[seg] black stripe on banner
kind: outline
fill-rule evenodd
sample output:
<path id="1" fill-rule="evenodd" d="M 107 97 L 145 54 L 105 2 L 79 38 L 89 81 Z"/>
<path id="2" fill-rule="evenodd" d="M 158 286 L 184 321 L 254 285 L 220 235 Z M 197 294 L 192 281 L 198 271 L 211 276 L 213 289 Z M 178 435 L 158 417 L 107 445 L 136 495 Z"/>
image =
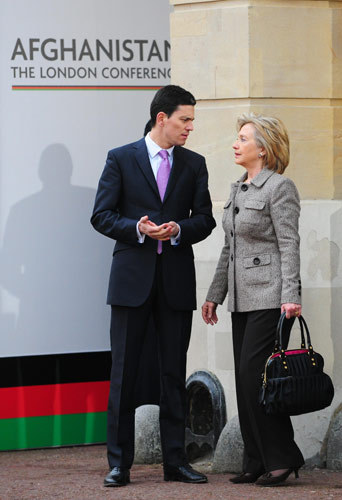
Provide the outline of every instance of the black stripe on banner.
<path id="1" fill-rule="evenodd" d="M 105 381 L 110 379 L 111 359 L 111 355 L 110 351 L 97 352 L 64 354 L 11 357 L 0 358 L 0 387 L 11 387 L 67 383 L 88 382 Z"/>

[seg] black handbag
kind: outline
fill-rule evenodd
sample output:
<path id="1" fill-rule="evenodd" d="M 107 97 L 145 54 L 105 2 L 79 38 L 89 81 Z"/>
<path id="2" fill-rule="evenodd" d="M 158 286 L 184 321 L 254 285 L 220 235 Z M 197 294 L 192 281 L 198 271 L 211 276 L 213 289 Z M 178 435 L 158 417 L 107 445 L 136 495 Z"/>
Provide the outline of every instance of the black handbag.
<path id="1" fill-rule="evenodd" d="M 334 394 L 334 388 L 330 377 L 323 372 L 324 360 L 322 356 L 313 350 L 307 325 L 303 317 L 299 316 L 301 335 L 301 348 L 293 350 L 283 350 L 282 332 L 285 319 L 285 313 L 283 313 L 279 320 L 276 332 L 276 338 L 274 350 L 266 362 L 259 396 L 259 403 L 267 415 L 299 415 L 323 409 L 331 404 Z M 305 341 L 304 328 L 306 336 Z"/>

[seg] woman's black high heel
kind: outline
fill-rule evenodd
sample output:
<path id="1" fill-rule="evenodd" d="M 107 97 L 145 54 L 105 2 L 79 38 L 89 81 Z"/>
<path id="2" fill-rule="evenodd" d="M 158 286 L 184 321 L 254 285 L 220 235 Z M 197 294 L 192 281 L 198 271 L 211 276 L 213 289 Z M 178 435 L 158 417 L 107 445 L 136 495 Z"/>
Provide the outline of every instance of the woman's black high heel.
<path id="1" fill-rule="evenodd" d="M 263 486 L 272 486 L 277 485 L 284 482 L 290 475 L 293 471 L 295 473 L 295 477 L 297 480 L 299 476 L 298 472 L 298 468 L 290 468 L 285 471 L 285 472 L 281 474 L 276 476 L 272 475 L 272 472 L 268 472 L 266 473 L 256 481 L 256 484 Z"/>
<path id="2" fill-rule="evenodd" d="M 233 477 L 229 479 L 232 483 L 237 484 L 242 484 L 255 483 L 261 475 L 261 473 L 252 473 L 246 472 L 239 475 Z"/>

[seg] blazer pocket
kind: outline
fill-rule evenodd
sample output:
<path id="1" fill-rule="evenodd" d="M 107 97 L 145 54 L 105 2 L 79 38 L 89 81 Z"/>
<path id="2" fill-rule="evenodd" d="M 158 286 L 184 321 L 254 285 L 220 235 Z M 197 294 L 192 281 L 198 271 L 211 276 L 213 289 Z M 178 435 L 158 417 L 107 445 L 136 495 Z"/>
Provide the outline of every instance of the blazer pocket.
<path id="1" fill-rule="evenodd" d="M 233 200 L 229 199 L 224 206 L 224 209 L 230 208 L 228 207 L 231 205 L 232 201 Z"/>
<path id="2" fill-rule="evenodd" d="M 252 284 L 256 285 L 265 284 L 269 283 L 271 278 L 271 254 L 261 254 L 243 258 L 245 259 L 243 260 L 244 268 L 244 273 L 246 278 L 245 280 L 246 284 Z"/>
<path id="3" fill-rule="evenodd" d="M 245 201 L 244 206 L 245 210 L 244 217 L 241 221 L 242 223 L 251 224 L 256 224 L 260 222 L 263 216 L 263 211 L 265 207 L 266 203 L 265 201 L 253 199 L 250 199 Z"/>

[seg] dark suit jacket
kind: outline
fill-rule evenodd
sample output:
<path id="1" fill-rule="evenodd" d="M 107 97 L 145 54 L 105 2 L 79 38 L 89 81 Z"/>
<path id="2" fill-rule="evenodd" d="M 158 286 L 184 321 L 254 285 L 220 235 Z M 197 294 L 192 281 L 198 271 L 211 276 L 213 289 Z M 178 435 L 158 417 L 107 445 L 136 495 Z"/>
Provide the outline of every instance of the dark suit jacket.
<path id="1" fill-rule="evenodd" d="M 136 307 L 144 303 L 148 296 L 152 285 L 157 254 L 157 241 L 147 237 L 142 245 L 138 242 L 136 230 L 137 221 L 146 214 L 156 225 L 173 220 L 178 223 L 181 229 L 181 243 L 177 246 L 172 246 L 170 241 L 163 243 L 163 282 L 167 300 L 171 307 L 178 310 L 191 310 L 196 308 L 196 290 L 194 260 L 192 245 L 206 238 L 215 226 L 215 222 L 212 216 L 212 207 L 208 187 L 208 175 L 204 158 L 200 155 L 184 148 L 175 146 L 173 164 L 166 192 L 162 203 L 149 160 L 145 139 L 109 151 L 105 167 L 100 180 L 91 221 L 95 229 L 116 241 L 114 249 L 108 292 L 108 304 Z"/>

